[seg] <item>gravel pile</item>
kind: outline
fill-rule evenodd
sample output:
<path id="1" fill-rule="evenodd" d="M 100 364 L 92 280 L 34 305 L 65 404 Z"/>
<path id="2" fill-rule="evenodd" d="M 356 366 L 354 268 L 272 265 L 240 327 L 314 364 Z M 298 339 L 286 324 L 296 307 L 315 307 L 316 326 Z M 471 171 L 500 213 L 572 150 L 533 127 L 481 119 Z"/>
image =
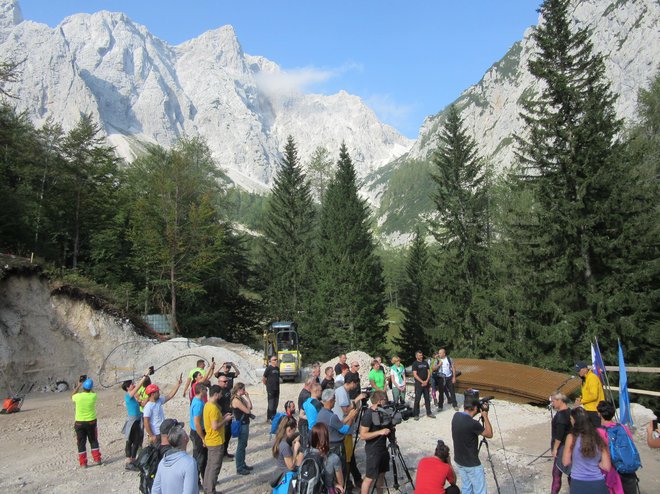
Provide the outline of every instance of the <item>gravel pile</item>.
<path id="1" fill-rule="evenodd" d="M 364 352 L 358 351 L 354 351 L 346 354 L 347 356 L 347 363 L 350 367 L 351 362 L 358 362 L 360 365 L 360 369 L 359 373 L 361 381 L 361 386 L 364 387 L 369 386 L 368 374 L 371 369 L 371 363 L 374 358 Z M 329 366 L 334 367 L 339 361 L 339 355 L 329 361 L 321 364 L 321 375 L 323 375 L 324 369 Z"/>

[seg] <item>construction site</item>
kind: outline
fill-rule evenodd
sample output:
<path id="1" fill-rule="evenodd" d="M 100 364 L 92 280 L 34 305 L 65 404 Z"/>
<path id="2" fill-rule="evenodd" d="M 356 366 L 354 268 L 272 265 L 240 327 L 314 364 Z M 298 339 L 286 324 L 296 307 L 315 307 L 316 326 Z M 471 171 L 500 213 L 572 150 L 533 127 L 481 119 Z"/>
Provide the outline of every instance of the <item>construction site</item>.
<path id="1" fill-rule="evenodd" d="M 218 490 L 235 493 L 270 493 L 269 481 L 277 465 L 271 454 L 270 424 L 266 422 L 266 393 L 261 381 L 264 364 L 264 351 L 214 338 L 191 340 L 183 338 L 168 339 L 95 299 L 66 286 L 53 286 L 36 269 L 5 267 L 0 278 L 0 388 L 4 396 L 14 396 L 22 401 L 19 412 L 0 415 L 2 447 L 0 451 L 0 484 L 5 492 L 48 493 L 138 493 L 139 474 L 124 470 L 124 437 L 121 431 L 125 419 L 124 396 L 119 384 L 142 374 L 149 365 L 154 367 L 153 381 L 167 394 L 176 384 L 179 374 L 187 375 L 198 359 L 219 362 L 233 362 L 241 372 L 237 380 L 245 383 L 252 398 L 256 417 L 251 427 L 246 458 L 255 471 L 248 478 L 236 474 L 234 463 L 226 462 L 222 468 Z M 579 389 L 580 380 L 568 375 L 510 363 L 456 358 L 455 364 L 461 371 L 458 389 L 475 388 L 494 397 L 490 414 L 495 434 L 488 442 L 492 465 L 482 449 L 480 456 L 486 470 L 489 492 L 514 493 L 546 493 L 550 488 L 552 463 L 549 453 L 551 412 L 548 408 L 548 396 L 558 389 L 569 395 Z M 102 464 L 85 470 L 78 467 L 73 423 L 75 414 L 70 392 L 81 373 L 94 379 L 97 402 L 99 441 L 104 460 Z M 452 408 L 446 408 L 433 420 L 406 421 L 397 426 L 397 440 L 413 479 L 418 460 L 432 454 L 437 438 L 451 442 Z M 638 472 L 642 494 L 660 492 L 660 481 L 655 473 L 660 466 L 660 455 L 646 446 L 645 427 L 654 417 L 652 411 L 634 403 L 630 409 L 636 426 L 635 440 L 644 467 Z M 165 405 L 165 416 L 189 423 L 189 400 L 180 393 Z M 282 382 L 279 407 L 287 400 L 296 401 L 302 386 L 299 381 L 308 369 L 302 368 L 296 382 Z M 368 386 L 367 375 L 372 356 L 353 350 L 347 360 L 361 363 L 363 384 Z M 364 464 L 364 444 L 357 444 L 358 466 Z M 321 366 L 334 365 L 339 360 L 337 355 Z M 413 492 L 412 486 L 401 485 L 402 492 Z M 408 401 L 412 400 L 412 386 L 408 386 Z M 237 447 L 234 439 L 229 448 L 230 453 Z M 460 407 L 463 396 L 458 393 Z M 561 492 L 569 492 L 565 484 Z"/>

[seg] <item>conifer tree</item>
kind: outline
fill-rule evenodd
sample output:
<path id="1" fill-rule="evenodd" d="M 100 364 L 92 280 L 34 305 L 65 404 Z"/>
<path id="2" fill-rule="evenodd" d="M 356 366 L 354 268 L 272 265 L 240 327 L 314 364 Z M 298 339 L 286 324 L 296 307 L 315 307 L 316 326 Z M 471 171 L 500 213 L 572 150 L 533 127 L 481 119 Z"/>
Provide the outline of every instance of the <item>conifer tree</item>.
<path id="1" fill-rule="evenodd" d="M 588 31 L 571 26 L 569 0 L 546 0 L 540 8 L 543 20 L 532 35 L 539 49 L 530 61 L 528 68 L 542 83 L 539 96 L 525 102 L 522 116 L 526 125 L 523 135 L 517 138 L 520 169 L 517 179 L 519 188 L 533 191 L 534 203 L 515 234 L 514 246 L 526 268 L 519 278 L 529 302 L 525 325 L 529 327 L 541 365 L 557 365 L 556 361 L 584 355 L 590 338 L 606 329 L 602 316 L 602 309 L 607 297 L 599 288 L 600 283 L 611 274 L 611 241 L 621 234 L 621 225 L 616 219 L 620 214 L 620 205 L 611 200 L 621 194 L 621 179 L 626 173 L 622 166 L 620 149 L 615 138 L 622 126 L 615 114 L 613 104 L 615 99 L 605 78 L 602 57 L 593 53 Z"/>
<path id="2" fill-rule="evenodd" d="M 309 183 L 302 169 L 293 137 L 289 136 L 286 143 L 281 164 L 275 177 L 271 196 L 267 206 L 262 251 L 263 261 L 259 271 L 265 287 L 265 302 L 271 318 L 296 320 L 299 312 L 305 309 L 309 297 L 311 256 L 313 252 L 313 241 L 315 214 Z"/>
<path id="3" fill-rule="evenodd" d="M 445 345 L 453 345 L 458 350 L 470 348 L 475 353 L 478 348 L 479 338 L 483 336 L 487 304 L 483 301 L 490 278 L 488 251 L 489 236 L 488 179 L 483 162 L 478 155 L 476 144 L 466 131 L 457 109 L 451 105 L 440 138 L 440 145 L 433 158 L 434 172 L 432 178 L 436 185 L 434 198 L 438 218 L 432 222 L 432 232 L 439 244 L 439 266 L 437 282 L 440 293 L 438 308 L 440 338 Z"/>
<path id="4" fill-rule="evenodd" d="M 384 346 L 386 337 L 384 284 L 381 263 L 375 252 L 375 247 L 370 225 L 369 210 L 365 200 L 359 197 L 355 169 L 345 144 L 342 143 L 335 175 L 325 194 L 320 217 L 315 276 L 316 285 L 314 304 L 310 313 L 310 325 L 314 330 L 313 337 L 317 348 L 331 355 L 340 350 L 359 349 L 369 352 L 376 352 Z M 309 347 L 312 335 L 306 335 Z"/>
<path id="5" fill-rule="evenodd" d="M 406 279 L 403 285 L 400 298 L 404 317 L 399 337 L 393 341 L 401 350 L 401 355 L 407 362 L 414 360 L 416 351 L 420 349 L 425 352 L 431 348 L 430 333 L 434 325 L 434 317 L 432 303 L 430 280 L 430 273 L 431 265 L 427 244 L 418 227 L 415 232 L 406 263 Z"/>

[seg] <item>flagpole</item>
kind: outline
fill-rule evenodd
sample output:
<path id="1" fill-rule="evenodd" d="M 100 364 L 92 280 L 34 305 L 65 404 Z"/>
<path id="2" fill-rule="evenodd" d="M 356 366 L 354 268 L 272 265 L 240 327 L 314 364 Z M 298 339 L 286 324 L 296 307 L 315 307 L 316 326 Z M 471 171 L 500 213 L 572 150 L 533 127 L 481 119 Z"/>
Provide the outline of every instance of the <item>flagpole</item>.
<path id="1" fill-rule="evenodd" d="M 615 412 L 615 418 L 618 423 L 619 419 L 617 409 L 609 381 L 607 371 L 605 368 L 604 359 L 603 361 L 603 369 L 602 369 L 606 384 L 606 388 L 609 394 L 610 401 L 614 404 Z M 602 353 L 599 346 L 598 341 L 596 336 L 594 336 L 595 345 L 602 361 Z"/>

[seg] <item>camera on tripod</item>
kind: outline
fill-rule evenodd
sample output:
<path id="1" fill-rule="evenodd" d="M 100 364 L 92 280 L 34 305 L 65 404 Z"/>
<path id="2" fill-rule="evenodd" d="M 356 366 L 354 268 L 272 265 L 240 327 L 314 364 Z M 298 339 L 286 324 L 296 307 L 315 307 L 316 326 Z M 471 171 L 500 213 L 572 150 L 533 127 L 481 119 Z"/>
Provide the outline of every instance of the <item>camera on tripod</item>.
<path id="1" fill-rule="evenodd" d="M 365 396 L 361 401 L 361 407 L 364 409 L 368 407 L 369 405 L 369 399 L 373 391 L 373 387 L 369 386 L 365 387 L 360 388 L 360 393 L 365 395 Z"/>
<path id="2" fill-rule="evenodd" d="M 377 413 L 373 417 L 373 421 L 374 425 L 382 427 L 390 427 L 395 426 L 409 419 L 413 416 L 413 409 L 406 404 L 396 403 L 391 401 L 386 404 L 376 409 Z"/>
<path id="3" fill-rule="evenodd" d="M 464 403 L 476 408 L 479 413 L 483 411 L 488 412 L 489 408 L 489 404 L 490 400 L 494 399 L 494 396 L 489 396 L 482 398 L 480 398 L 479 390 L 473 389 L 467 389 L 464 393 Z"/>

